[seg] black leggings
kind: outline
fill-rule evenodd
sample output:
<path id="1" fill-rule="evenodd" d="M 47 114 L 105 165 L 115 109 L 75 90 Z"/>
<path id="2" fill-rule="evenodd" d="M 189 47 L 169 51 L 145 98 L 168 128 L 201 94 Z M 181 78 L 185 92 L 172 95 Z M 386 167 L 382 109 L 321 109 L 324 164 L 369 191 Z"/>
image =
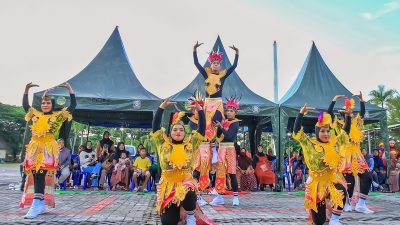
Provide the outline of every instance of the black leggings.
<path id="1" fill-rule="evenodd" d="M 177 225 L 180 219 L 180 207 L 175 204 L 173 204 L 171 205 L 165 209 L 165 212 L 161 214 L 161 221 L 163 225 Z M 182 201 L 181 206 L 187 211 L 194 211 L 196 208 L 197 194 L 193 191 L 189 191 L 186 195 L 184 200 Z"/>
<path id="2" fill-rule="evenodd" d="M 47 170 L 39 170 L 38 172 L 34 173 L 33 172 L 34 184 L 34 193 L 37 193 L 44 194 L 45 190 L 45 181 Z"/>
<path id="3" fill-rule="evenodd" d="M 323 225 L 326 221 L 326 204 L 325 200 L 321 201 L 322 202 L 317 203 L 317 208 L 318 212 L 316 212 L 313 210 L 311 210 L 312 219 L 315 224 L 316 225 Z M 339 190 L 343 191 L 344 195 L 343 200 L 343 205 L 345 204 L 346 200 L 347 193 L 346 189 L 343 185 L 339 184 L 335 184 L 336 189 Z M 343 210 L 344 209 L 340 207 L 336 208 L 339 210 Z"/>
<path id="4" fill-rule="evenodd" d="M 237 179 L 236 174 L 229 174 L 229 175 L 231 182 L 232 191 L 234 192 L 238 192 L 238 183 Z"/>
<path id="5" fill-rule="evenodd" d="M 370 172 L 368 171 L 363 172 L 365 173 L 359 174 L 358 175 L 358 176 L 360 180 L 360 193 L 366 195 L 368 195 L 372 182 L 372 177 Z M 352 173 L 345 173 L 344 176 L 346 180 L 348 187 L 348 192 L 349 198 L 352 198 L 354 191 L 355 182 L 355 178 Z"/>

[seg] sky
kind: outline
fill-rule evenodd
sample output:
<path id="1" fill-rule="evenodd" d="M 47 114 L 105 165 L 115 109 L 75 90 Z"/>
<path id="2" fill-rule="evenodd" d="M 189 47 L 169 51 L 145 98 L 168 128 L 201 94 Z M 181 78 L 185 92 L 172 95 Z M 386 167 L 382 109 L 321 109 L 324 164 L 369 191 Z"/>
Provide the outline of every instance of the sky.
<path id="1" fill-rule="evenodd" d="M 199 60 L 202 65 L 219 34 L 225 47 L 233 44 L 240 49 L 240 57 L 236 71 L 244 82 L 256 93 L 268 99 L 273 100 L 273 40 L 278 42 L 279 99 L 289 89 L 301 68 L 313 41 L 330 69 L 343 84 L 353 93 L 363 92 L 366 99 L 369 91 L 382 84 L 389 88 L 399 89 L 400 75 L 400 1 L 347 0 L 327 1 L 296 0 L 288 1 L 258 0 L 204 0 L 200 1 L 190 0 L 147 1 L 127 0 L 123 1 L 83 0 L 58 1 L 52 0 L 0 0 L 0 76 L 2 80 L 0 90 L 0 102 L 20 106 L 25 84 L 29 82 L 37 83 L 41 87 L 31 90 L 34 92 L 49 88 L 64 82 L 80 72 L 98 53 L 114 29 L 118 25 L 129 58 L 134 71 L 143 86 L 158 97 L 165 98 L 178 92 L 191 82 L 198 73 L 193 63 L 192 54 L 193 45 L 198 41 L 205 43 L 198 50 Z M 232 62 L 235 53 L 226 47 Z"/>

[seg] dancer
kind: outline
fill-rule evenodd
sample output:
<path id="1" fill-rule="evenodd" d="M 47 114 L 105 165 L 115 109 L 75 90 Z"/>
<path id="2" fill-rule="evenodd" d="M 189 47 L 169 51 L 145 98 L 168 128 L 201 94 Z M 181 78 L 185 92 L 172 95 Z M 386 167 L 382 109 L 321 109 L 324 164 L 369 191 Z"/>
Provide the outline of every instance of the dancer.
<path id="1" fill-rule="evenodd" d="M 37 110 L 29 105 L 28 94 L 30 88 L 39 86 L 29 82 L 26 86 L 23 98 L 23 107 L 26 112 L 25 119 L 27 122 L 32 121 L 31 129 L 32 137 L 29 143 L 26 147 L 26 156 L 23 164 L 25 173 L 28 175 L 25 184 L 24 192 L 19 206 L 23 209 L 25 205 L 32 205 L 25 216 L 26 219 L 32 219 L 45 212 L 45 205 L 55 207 L 54 190 L 54 177 L 57 171 L 58 163 L 58 148 L 56 140 L 56 136 L 63 122 L 72 119 L 72 114 L 76 106 L 76 100 L 74 92 L 71 86 L 67 82 L 58 86 L 68 89 L 70 96 L 70 106 L 59 111 L 55 111 L 55 101 L 53 97 L 49 95 L 49 90 L 45 91 L 41 103 L 41 111 Z"/>
<path id="2" fill-rule="evenodd" d="M 237 99 L 233 98 L 227 100 L 226 107 L 226 118 L 222 124 L 218 121 L 213 122 L 214 126 L 218 128 L 217 135 L 220 141 L 218 152 L 218 159 L 216 171 L 216 182 L 215 187 L 217 194 L 216 196 L 210 204 L 211 205 L 224 205 L 224 199 L 220 194 L 224 193 L 226 189 L 226 174 L 229 174 L 230 179 L 233 193 L 233 206 L 239 206 L 238 189 L 238 184 L 236 175 L 237 165 L 237 158 L 238 152 L 236 152 L 235 146 L 237 139 L 237 135 L 239 128 L 239 122 L 241 121 L 236 118 L 237 110 L 239 110 L 239 103 Z"/>
<path id="3" fill-rule="evenodd" d="M 351 130 L 349 136 L 349 141 L 342 150 L 344 156 L 344 160 L 341 167 L 342 172 L 347 182 L 349 202 L 344 206 L 344 211 L 348 212 L 353 210 L 352 201 L 355 184 L 355 177 L 358 177 L 360 181 L 360 194 L 359 199 L 355 207 L 355 211 L 363 213 L 373 213 L 373 211 L 368 208 L 365 203 L 372 183 L 372 177 L 368 169 L 368 165 L 365 161 L 360 149 L 361 149 L 360 145 L 365 136 L 362 133 L 364 114 L 365 116 L 365 104 L 362 97 L 361 91 L 359 95 L 354 95 L 360 100 L 360 113 L 355 116 L 352 116 L 351 121 Z M 349 100 L 344 95 L 336 95 L 333 99 L 329 107 L 328 112 L 333 120 L 335 118 L 333 111 L 334 106 L 337 100 L 341 98 L 345 98 L 345 104 L 344 108 L 352 110 L 354 107 L 354 99 Z M 339 120 L 337 125 L 343 127 L 344 122 L 343 120 Z"/>
<path id="4" fill-rule="evenodd" d="M 195 157 L 195 162 L 193 168 L 193 176 L 199 184 L 199 190 L 202 191 L 209 187 L 210 181 L 209 177 L 209 173 L 211 168 L 211 162 L 212 154 L 210 146 L 210 142 L 202 142 L 199 147 L 197 154 Z M 199 92 L 195 92 L 193 96 L 189 99 L 187 108 L 191 109 L 193 115 L 189 117 L 189 128 L 193 131 L 198 129 L 198 113 L 194 108 L 196 103 L 203 107 L 204 107 L 204 100 Z M 201 206 L 205 206 L 207 203 L 201 196 L 198 192 L 197 199 L 197 203 Z"/>
<path id="5" fill-rule="evenodd" d="M 336 129 L 338 136 L 331 136 L 330 129 L 332 122 L 330 115 L 322 112 L 319 114 L 315 129 L 316 139 L 309 138 L 303 131 L 301 126 L 303 117 L 309 109 L 305 104 L 301 109 L 296 119 L 293 132 L 293 138 L 299 142 L 303 150 L 305 162 L 309 170 L 309 177 L 306 184 L 305 207 L 309 212 L 312 220 L 316 225 L 321 225 L 325 223 L 326 219 L 326 211 L 327 199 L 328 197 L 333 208 L 333 210 L 329 225 L 341 225 L 339 219 L 345 204 L 347 192 L 345 187 L 346 183 L 338 169 L 340 161 L 340 156 L 334 148 L 343 146 L 348 134 L 350 131 L 350 110 L 340 110 L 347 115 L 344 130 Z"/>
<path id="6" fill-rule="evenodd" d="M 157 211 L 161 217 L 162 224 L 172 224 L 176 225 L 179 221 L 180 217 L 180 207 L 184 208 L 187 214 L 186 221 L 188 225 L 192 225 L 196 224 L 194 213 L 196 208 L 196 193 L 198 185 L 195 179 L 193 179 L 191 172 L 193 167 L 195 156 L 200 144 L 204 140 L 205 126 L 205 119 L 204 112 L 201 106 L 196 103 L 195 106 L 199 119 L 197 131 L 193 131 L 189 137 L 185 138 L 185 129 L 183 123 L 178 115 L 174 115 L 170 136 L 165 133 L 165 129 L 160 127 L 162 115 L 166 108 L 177 103 L 166 100 L 158 108 L 153 121 L 153 130 L 151 136 L 156 146 L 158 153 L 160 165 L 162 172 L 161 177 L 157 189 L 157 198 L 156 207 Z"/>
<path id="7" fill-rule="evenodd" d="M 227 69 L 221 70 L 221 64 L 223 60 L 222 56 L 220 52 L 211 52 L 208 58 L 208 62 L 210 63 L 210 67 L 203 68 L 198 61 L 197 52 L 197 48 L 203 44 L 197 42 L 194 47 L 193 52 L 194 64 L 205 79 L 205 90 L 206 96 L 204 109 L 206 118 L 206 134 L 205 134 L 209 141 L 213 141 L 216 136 L 216 132 L 213 126 L 212 122 L 217 121 L 222 122 L 224 115 L 222 99 L 222 92 L 225 81 L 234 70 L 237 66 L 238 61 L 239 51 L 234 45 L 229 47 L 236 52 L 234 62 L 232 66 L 226 70 Z"/>

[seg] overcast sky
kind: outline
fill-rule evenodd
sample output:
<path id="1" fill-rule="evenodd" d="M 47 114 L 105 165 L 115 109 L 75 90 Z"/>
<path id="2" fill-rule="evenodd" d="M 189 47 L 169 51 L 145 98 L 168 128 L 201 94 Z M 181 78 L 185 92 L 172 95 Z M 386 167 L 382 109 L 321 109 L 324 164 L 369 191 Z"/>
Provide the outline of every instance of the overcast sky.
<path id="1" fill-rule="evenodd" d="M 117 24 L 134 71 L 144 87 L 159 97 L 164 98 L 173 94 L 185 87 L 197 74 L 192 57 L 192 47 L 197 40 L 205 43 L 198 51 L 201 64 L 205 62 L 207 55 L 219 34 L 225 46 L 235 44 L 240 50 L 240 59 L 236 70 L 245 83 L 258 94 L 269 99 L 273 100 L 273 65 L 272 44 L 275 39 L 278 43 L 279 89 L 279 97 L 283 96 L 295 79 L 314 40 L 326 63 L 341 82 L 352 92 L 364 91 L 365 95 L 379 84 L 398 89 L 400 81 L 400 1 L 330 1 L 323 1 L 299 0 L 295 1 L 235 0 L 182 0 L 154 1 L 150 0 L 104 1 L 99 0 L 87 1 L 82 0 L 72 1 L 38 0 L 34 1 L 0 0 L 0 75 L 1 79 L 0 102 L 17 105 L 21 105 L 22 94 L 26 83 L 32 81 L 40 85 L 34 92 L 51 87 L 66 81 L 81 71 L 98 53 Z M 233 60 L 234 52 L 227 48 L 229 57 Z"/>

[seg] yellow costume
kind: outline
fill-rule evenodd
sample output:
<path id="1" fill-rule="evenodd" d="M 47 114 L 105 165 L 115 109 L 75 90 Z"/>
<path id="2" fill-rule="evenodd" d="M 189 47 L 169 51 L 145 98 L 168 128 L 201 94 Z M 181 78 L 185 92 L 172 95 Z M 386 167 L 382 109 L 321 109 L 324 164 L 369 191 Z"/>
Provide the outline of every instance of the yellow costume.
<path id="1" fill-rule="evenodd" d="M 344 194 L 342 191 L 335 188 L 335 183 L 341 183 L 345 186 L 346 182 L 341 174 L 338 170 L 339 164 L 340 166 L 341 157 L 338 152 L 337 147 L 344 146 L 348 137 L 344 130 L 336 129 L 339 131 L 336 136 L 331 137 L 328 143 L 322 143 L 314 138 L 312 139 L 307 136 L 302 129 L 300 131 L 293 135 L 293 138 L 299 142 L 302 148 L 306 165 L 309 169 L 309 177 L 306 184 L 305 204 L 306 209 L 311 209 L 317 212 L 317 203 L 323 200 L 329 196 L 330 201 L 334 208 L 343 207 L 343 202 Z M 331 120 L 329 114 L 324 114 L 324 124 L 317 124 L 317 126 L 322 127 L 331 124 Z"/>
<path id="2" fill-rule="evenodd" d="M 45 114 L 31 107 L 25 116 L 25 119 L 28 123 L 31 119 L 33 124 L 30 126 L 32 133 L 32 137 L 29 143 L 26 147 L 26 153 L 24 165 L 25 172 L 37 171 L 40 169 L 51 171 L 56 171 L 58 166 L 58 148 L 56 140 L 56 137 L 63 122 L 67 120 L 69 121 L 72 120 L 72 115 L 68 112 L 66 108 L 62 109 L 61 111 L 57 111 L 50 114 Z"/>
<path id="3" fill-rule="evenodd" d="M 357 116 L 351 119 L 351 128 L 349 136 L 349 141 L 344 147 L 340 149 L 340 155 L 344 157 L 341 163 L 340 170 L 343 173 L 352 173 L 355 177 L 360 173 L 364 173 L 368 169 L 368 165 L 365 161 L 360 149 L 360 144 L 365 137 L 361 131 L 363 127 L 363 120 L 358 113 Z M 343 127 L 345 121 L 338 121 L 339 126 Z"/>
<path id="4" fill-rule="evenodd" d="M 164 209 L 172 204 L 176 204 L 179 206 L 184 199 L 188 191 L 191 190 L 196 191 L 198 187 L 197 181 L 192 176 L 191 171 L 194 165 L 196 155 L 200 145 L 204 138 L 201 134 L 194 130 L 191 135 L 183 140 L 183 144 L 174 144 L 171 139 L 165 133 L 165 129 L 161 127 L 161 129 L 151 134 L 151 136 L 158 152 L 160 165 L 162 172 L 160 180 L 157 189 L 157 199 L 156 208 L 158 213 L 161 214 L 164 210 Z"/>

